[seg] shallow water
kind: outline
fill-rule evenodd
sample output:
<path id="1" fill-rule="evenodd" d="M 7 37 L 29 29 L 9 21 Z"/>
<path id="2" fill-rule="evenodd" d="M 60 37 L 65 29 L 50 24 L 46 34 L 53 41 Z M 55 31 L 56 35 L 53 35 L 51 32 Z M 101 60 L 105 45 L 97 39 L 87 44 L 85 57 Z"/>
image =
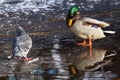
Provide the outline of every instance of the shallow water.
<path id="1" fill-rule="evenodd" d="M 0 21 L 1 26 L 0 29 L 0 80 L 119 80 L 120 78 L 120 65 L 119 67 L 120 61 L 120 30 L 119 13 L 117 5 L 113 4 L 116 7 L 112 7 L 108 6 L 104 8 L 105 7 L 99 7 L 99 3 L 98 2 L 95 8 L 90 8 L 90 4 L 92 7 L 94 2 L 84 4 L 77 1 L 72 0 L 68 1 L 60 0 L 62 1 L 56 0 L 52 2 L 51 1 L 52 5 L 47 3 L 50 7 L 48 7 L 50 10 L 39 9 L 41 10 L 37 12 L 32 11 L 32 9 L 22 12 L 22 10 L 17 12 L 8 11 L 11 10 L 14 7 L 6 8 L 9 10 L 5 12 L 7 14 L 1 13 L 0 16 L 1 16 Z M 78 4 L 81 8 L 82 16 L 86 16 L 95 18 L 109 22 L 109 23 L 113 25 L 110 28 L 118 32 L 114 35 L 110 35 L 106 34 L 107 36 L 108 37 L 102 39 L 93 41 L 93 55 L 89 57 L 89 48 L 87 47 L 80 46 L 76 45 L 77 42 L 81 42 L 83 41 L 67 30 L 67 29 L 64 18 L 66 14 L 69 7 L 74 4 Z M 17 59 L 7 60 L 6 56 L 12 53 L 12 47 L 13 39 L 15 36 L 16 32 L 16 27 L 19 27 L 17 26 L 22 26 L 29 33 L 32 38 L 33 42 L 33 45 L 31 50 L 28 55 L 30 57 L 34 59 L 34 61 L 27 63 L 24 62 Z M 4 13 L 4 8 L 6 6 L 0 5 L 3 10 Z M 100 10 L 96 9 L 99 8 Z M 87 12 L 92 12 L 90 13 Z"/>
<path id="2" fill-rule="evenodd" d="M 82 42 L 82 40 L 77 37 L 70 32 L 62 32 L 60 31 L 56 32 L 52 31 L 49 33 L 41 35 L 31 35 L 31 36 L 33 40 L 33 46 L 31 50 L 28 55 L 30 57 L 34 59 L 35 59 L 35 61 L 27 63 L 20 61 L 16 59 L 11 60 L 7 60 L 6 57 L 7 55 L 12 53 L 12 41 L 14 37 L 3 37 L 1 38 L 0 49 L 1 49 L 0 58 L 1 62 L 0 63 L 0 80 L 81 80 L 79 79 L 86 80 L 94 80 L 92 79 L 99 80 L 116 80 L 120 78 L 120 66 L 117 64 L 120 64 L 120 43 L 119 38 L 120 40 L 119 29 L 115 35 L 110 35 L 107 34 L 106 33 L 107 37 L 102 39 L 93 41 L 93 47 L 92 45 L 93 51 L 93 55 L 89 57 L 89 48 L 87 47 L 79 46 L 75 44 L 78 42 Z M 119 25 L 115 26 L 118 27 Z"/>
<path id="3" fill-rule="evenodd" d="M 88 47 L 78 46 L 77 47 L 76 42 L 82 41 L 81 40 L 77 38 L 72 39 L 66 38 L 68 39 L 62 39 L 58 37 L 60 36 L 54 35 L 53 37 L 49 36 L 46 38 L 43 39 L 49 39 L 50 42 L 44 44 L 40 44 L 39 47 L 40 48 L 32 47 L 34 48 L 30 51 L 29 56 L 36 60 L 35 61 L 26 63 L 22 61 L 20 61 L 16 59 L 11 60 L 7 60 L 5 57 L 8 54 L 6 51 L 6 55 L 2 55 L 1 57 L 0 79 L 3 80 L 81 80 L 79 79 L 86 80 L 94 80 L 92 79 L 99 80 L 116 80 L 120 75 L 120 71 L 119 70 L 120 66 L 118 65 L 120 60 L 119 57 L 120 57 L 119 53 L 120 49 L 120 45 L 114 45 L 116 44 L 120 41 L 116 41 L 116 42 L 113 40 L 117 38 L 112 36 L 111 37 L 107 37 L 104 39 L 93 41 L 93 55 L 91 56 L 89 56 L 89 49 Z M 3 59 L 2 56 L 4 56 L 4 57 Z"/>

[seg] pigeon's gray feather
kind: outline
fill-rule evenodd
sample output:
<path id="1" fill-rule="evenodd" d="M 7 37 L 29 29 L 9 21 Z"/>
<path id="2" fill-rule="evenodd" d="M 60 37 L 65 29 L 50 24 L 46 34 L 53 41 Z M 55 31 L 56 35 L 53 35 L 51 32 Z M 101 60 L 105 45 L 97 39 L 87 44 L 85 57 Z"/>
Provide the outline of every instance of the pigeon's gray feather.
<path id="1" fill-rule="evenodd" d="M 27 34 L 26 33 L 22 27 L 18 27 L 18 34 L 16 38 L 15 37 L 15 42 L 13 48 L 13 55 L 16 56 L 23 57 L 27 57 L 27 55 L 30 50 L 32 46 L 32 41 L 31 37 Z"/>

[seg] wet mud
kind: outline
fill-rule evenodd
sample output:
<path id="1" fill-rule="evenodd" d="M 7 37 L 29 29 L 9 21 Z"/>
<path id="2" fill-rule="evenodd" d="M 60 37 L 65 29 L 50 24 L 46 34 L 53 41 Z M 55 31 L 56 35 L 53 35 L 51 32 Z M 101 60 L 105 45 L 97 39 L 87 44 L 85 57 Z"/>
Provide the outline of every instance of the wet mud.
<path id="1" fill-rule="evenodd" d="M 4 40 L 5 41 L 1 42 L 1 49 L 0 58 L 1 62 L 0 67 L 1 65 L 0 72 L 0 79 L 3 80 L 8 80 L 6 79 L 15 80 L 62 80 L 76 80 L 74 79 L 81 80 L 79 79 L 88 80 L 94 80 L 92 79 L 101 80 L 115 80 L 119 78 L 120 74 L 119 75 L 120 71 L 119 70 L 120 66 L 118 65 L 120 61 L 119 57 L 120 57 L 120 43 L 119 39 L 120 37 L 118 33 L 114 35 L 107 35 L 107 37 L 102 39 L 93 41 L 93 47 L 92 45 L 93 51 L 93 55 L 91 56 L 89 56 L 89 49 L 88 47 L 80 46 L 76 45 L 77 42 L 81 42 L 82 40 L 77 37 L 70 32 L 60 33 L 62 32 L 57 32 L 57 34 L 54 33 L 42 36 L 30 36 L 34 39 L 33 42 L 33 46 L 28 55 L 30 57 L 34 59 L 35 59 L 35 61 L 27 63 L 23 61 L 17 59 L 7 60 L 6 56 L 12 53 L 12 40 L 8 42 L 3 39 L 5 38 L 0 38 Z"/>
<path id="2" fill-rule="evenodd" d="M 0 38 L 0 80 L 119 80 L 120 78 L 120 26 L 119 15 L 119 11 L 115 12 L 113 8 L 113 11 L 110 10 L 111 13 L 103 12 L 99 13 L 99 11 L 96 12 L 83 14 L 82 16 L 95 18 L 109 22 L 111 25 L 108 29 L 114 30 L 117 32 L 113 35 L 106 34 L 106 37 L 102 39 L 96 40 L 93 41 L 92 51 L 93 50 L 92 56 L 89 56 L 89 49 L 88 47 L 80 46 L 76 45 L 77 42 L 82 42 L 82 39 L 79 38 L 69 31 L 66 26 L 65 19 L 62 17 L 64 16 L 65 18 L 65 14 L 61 17 L 59 16 L 63 13 L 67 13 L 66 11 L 60 12 L 60 14 L 57 10 L 56 13 L 52 11 L 44 11 L 45 15 L 40 15 L 43 13 L 39 12 L 35 12 L 37 13 L 30 12 L 29 16 L 24 14 L 25 13 L 19 12 L 20 14 L 9 12 L 10 17 L 7 17 L 3 14 L 0 15 L 1 17 Z M 22 60 L 15 59 L 9 60 L 7 59 L 7 55 L 12 54 L 13 39 L 15 38 L 16 34 L 16 27 L 19 27 L 17 26 L 22 26 L 25 30 L 31 37 L 33 41 L 33 44 L 32 48 L 28 54 L 28 56 L 32 58 L 33 60 L 29 62 L 25 62 Z M 6 22 L 10 20 L 11 21 L 11 25 Z M 18 16 L 19 17 L 14 18 L 14 16 Z M 58 8 L 61 9 L 61 7 Z M 84 10 L 83 13 L 85 13 Z M 95 14 L 98 13 L 100 14 Z"/>

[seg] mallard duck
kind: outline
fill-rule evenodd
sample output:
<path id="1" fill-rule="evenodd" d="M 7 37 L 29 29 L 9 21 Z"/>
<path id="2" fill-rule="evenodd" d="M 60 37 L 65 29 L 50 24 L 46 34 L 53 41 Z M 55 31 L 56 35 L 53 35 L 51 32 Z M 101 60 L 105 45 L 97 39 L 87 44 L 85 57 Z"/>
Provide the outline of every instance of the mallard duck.
<path id="1" fill-rule="evenodd" d="M 100 28 L 104 28 L 111 25 L 105 22 L 90 18 L 86 17 L 81 18 L 80 16 L 80 12 L 78 6 L 74 6 L 69 10 L 68 15 L 66 19 L 67 25 L 71 32 L 72 32 L 79 37 L 85 40 L 81 43 L 77 43 L 77 45 L 89 46 L 90 48 L 90 53 L 92 53 L 92 49 L 91 51 L 92 47 L 92 40 L 100 39 L 105 37 L 104 31 Z M 87 45 L 86 40 L 87 38 L 89 41 L 89 42 Z"/>
<path id="2" fill-rule="evenodd" d="M 8 59 L 12 59 L 14 57 L 24 58 L 26 62 L 27 61 L 31 60 L 31 58 L 28 58 L 27 55 L 30 50 L 32 46 L 32 39 L 31 38 L 25 31 L 22 27 L 18 27 L 17 31 L 18 31 L 17 35 L 13 44 L 13 55 L 12 53 L 9 57 L 8 55 Z"/>

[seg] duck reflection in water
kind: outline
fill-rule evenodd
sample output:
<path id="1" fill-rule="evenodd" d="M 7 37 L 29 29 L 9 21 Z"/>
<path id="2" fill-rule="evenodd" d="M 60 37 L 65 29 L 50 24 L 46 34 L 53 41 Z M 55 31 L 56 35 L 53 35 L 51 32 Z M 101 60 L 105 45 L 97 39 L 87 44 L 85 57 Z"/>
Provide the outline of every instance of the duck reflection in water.
<path id="1" fill-rule="evenodd" d="M 106 52 L 107 54 L 107 50 L 103 49 L 93 49 L 93 56 L 92 57 L 87 55 L 89 53 L 87 51 L 81 52 L 83 53 L 78 56 L 77 54 L 76 60 L 73 61 L 74 64 L 77 70 L 82 71 L 91 71 L 99 69 L 101 66 L 106 64 L 110 62 L 111 62 L 111 58 L 106 60 L 104 60 L 105 58 L 111 55 L 112 54 L 107 55 Z"/>
<path id="2" fill-rule="evenodd" d="M 115 56 L 115 52 L 113 55 L 113 52 L 110 51 L 110 52 L 105 49 L 93 49 L 93 56 L 88 56 L 89 51 L 83 51 L 81 54 L 74 56 L 74 59 L 73 56 L 73 54 L 71 58 L 73 58 L 72 60 L 73 67 L 72 68 L 72 72 L 73 70 L 75 75 L 78 74 L 80 74 L 82 72 L 85 74 L 87 72 L 92 72 L 90 71 L 94 72 L 95 70 L 99 70 L 100 67 L 101 69 L 101 71 L 99 72 L 103 73 L 102 75 L 104 75 L 104 73 L 105 72 L 103 68 L 103 66 L 108 65 L 110 63 L 111 63 L 113 56 Z M 82 75 L 81 75 L 82 77 L 84 76 Z M 106 54 L 109 53 L 111 54 Z M 80 73 L 76 73 L 79 72 L 80 72 Z M 74 70 L 73 69 L 74 67 Z"/>

